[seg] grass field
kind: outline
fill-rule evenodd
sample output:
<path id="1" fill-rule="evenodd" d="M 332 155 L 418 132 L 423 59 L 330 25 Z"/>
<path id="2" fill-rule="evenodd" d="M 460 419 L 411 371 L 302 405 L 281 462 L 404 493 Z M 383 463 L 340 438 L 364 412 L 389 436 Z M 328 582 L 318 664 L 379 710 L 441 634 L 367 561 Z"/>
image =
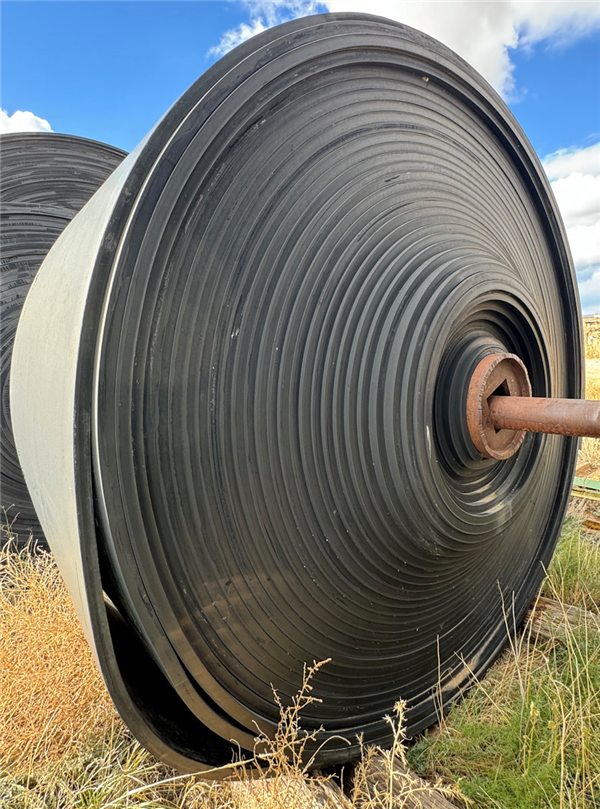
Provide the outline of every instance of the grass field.
<path id="1" fill-rule="evenodd" d="M 584 317 L 585 335 L 585 343 L 586 359 L 600 359 L 600 316 Z"/>
<path id="2" fill-rule="evenodd" d="M 600 804 L 600 633 L 573 628 L 560 640 L 540 640 L 527 627 L 507 649 L 482 682 L 476 686 L 463 702 L 455 707 L 443 723 L 409 750 L 409 759 L 416 772 L 458 780 L 463 793 L 482 809 L 564 807 L 596 809 Z M 566 525 L 543 591 L 545 595 L 597 611 L 600 603 L 600 544 L 584 534 L 577 521 L 569 520 Z"/>
<path id="3" fill-rule="evenodd" d="M 600 318 L 590 318 L 585 320 L 586 326 L 586 399 L 600 399 Z M 580 453 L 580 460 L 600 466 L 600 440 L 584 438 L 582 442 L 582 447 Z M 595 337 L 593 342 L 590 338 L 591 334 Z"/>
<path id="4" fill-rule="evenodd" d="M 189 807 L 193 809 L 332 809 L 344 805 L 344 809 L 402 809 L 409 793 L 422 795 L 423 785 L 407 779 L 403 789 L 374 788 L 366 775 L 377 753 L 366 751 L 354 774 L 355 791 L 345 798 L 322 776 L 315 779 L 307 774 L 301 760 L 301 710 L 310 697 L 310 674 L 292 709 L 283 711 L 279 734 L 259 778 L 208 782 L 175 773 L 157 762 L 132 739 L 115 712 L 98 673 L 51 555 L 7 552 L 0 554 L 1 665 L 0 704 L 2 717 L 0 799 L 3 809 L 116 809 L 122 807 Z M 408 744 L 402 737 L 402 704 L 391 719 L 397 733 L 394 751 L 379 751 L 385 770 L 406 756 L 414 771 L 445 787 L 456 805 L 497 809 L 600 809 L 600 634 L 577 626 L 551 639 L 538 638 L 528 623 L 489 672 L 434 730 Z M 600 519 L 599 508 L 574 509 L 566 523 L 541 594 L 598 614 L 600 603 L 600 532 L 586 528 L 583 518 Z M 600 355 L 588 359 L 588 397 L 600 398 Z M 589 463 L 598 460 L 598 441 L 581 449 Z"/>

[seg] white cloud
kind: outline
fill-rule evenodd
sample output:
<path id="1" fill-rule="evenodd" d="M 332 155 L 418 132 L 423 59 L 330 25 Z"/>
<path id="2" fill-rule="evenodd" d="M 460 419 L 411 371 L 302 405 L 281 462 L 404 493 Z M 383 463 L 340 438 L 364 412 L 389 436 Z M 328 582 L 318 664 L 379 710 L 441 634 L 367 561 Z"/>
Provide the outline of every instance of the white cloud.
<path id="1" fill-rule="evenodd" d="M 551 181 L 565 178 L 574 173 L 596 176 L 600 175 L 600 142 L 586 148 L 578 149 L 562 149 L 545 157 L 543 162 L 547 175 Z"/>
<path id="2" fill-rule="evenodd" d="M 218 44 L 210 49 L 208 53 L 211 56 L 222 56 L 240 44 L 266 29 L 267 25 L 263 23 L 260 17 L 252 20 L 250 24 L 242 23 L 236 28 L 226 31 Z"/>
<path id="3" fill-rule="evenodd" d="M 250 25 L 245 23 L 225 34 L 218 45 L 211 49 L 211 55 L 222 55 L 254 34 L 287 20 L 326 10 L 363 12 L 390 18 L 421 30 L 446 44 L 474 66 L 499 92 L 507 96 L 515 90 L 512 73 L 514 68 L 510 58 L 510 48 L 527 49 L 542 41 L 554 46 L 564 46 L 600 27 L 600 4 L 586 0 L 556 0 L 552 2 L 538 2 L 527 0 L 322 0 L 245 0 L 250 16 Z"/>
<path id="4" fill-rule="evenodd" d="M 600 213 L 597 209 L 596 214 L 599 221 L 592 225 L 588 226 L 579 225 L 572 227 L 567 227 L 569 242 L 575 266 L 579 273 L 583 274 L 586 269 L 596 264 L 600 265 Z"/>
<path id="5" fill-rule="evenodd" d="M 548 156 L 543 162 L 564 221 L 577 274 L 584 313 L 597 311 L 600 307 L 600 142 L 586 148 L 562 150 Z"/>
<path id="6" fill-rule="evenodd" d="M 515 10 L 515 18 L 520 34 L 520 44 L 525 47 L 550 38 L 553 45 L 560 47 L 568 46 L 598 26 L 600 15 L 598 4 L 592 0 L 554 0 L 554 2 L 539 2 L 539 0 L 513 0 L 511 5 Z"/>
<path id="7" fill-rule="evenodd" d="M 566 177 L 553 181 L 552 188 L 562 214 L 565 225 L 569 228 L 591 226 L 598 222 L 600 218 L 600 173 L 596 176 L 574 172 Z"/>
<path id="8" fill-rule="evenodd" d="M 324 11 L 326 3 L 315 0 L 244 0 L 245 4 L 250 10 L 251 16 L 263 16 L 266 22 L 267 27 L 271 27 L 284 21 L 318 13 Z"/>
<path id="9" fill-rule="evenodd" d="M 237 27 L 226 31 L 217 45 L 208 50 L 208 56 L 222 56 L 243 42 L 269 28 L 289 20 L 317 13 L 326 10 L 323 5 L 316 0 L 254 0 L 245 0 L 250 12 L 250 24 L 242 23 Z"/>
<path id="10" fill-rule="evenodd" d="M 29 132 L 34 132 L 38 131 L 47 132 L 53 131 L 48 121 L 37 116 L 31 112 L 18 110 L 9 116 L 5 110 L 0 110 L 0 133 Z"/>
<path id="11" fill-rule="evenodd" d="M 243 42 L 255 35 L 269 28 L 287 21 L 312 14 L 327 11 L 325 4 L 315 0 L 243 0 L 248 9 L 251 23 L 242 23 L 238 26 L 225 32 L 217 45 L 212 47 L 208 52 L 209 56 L 222 56 Z"/>

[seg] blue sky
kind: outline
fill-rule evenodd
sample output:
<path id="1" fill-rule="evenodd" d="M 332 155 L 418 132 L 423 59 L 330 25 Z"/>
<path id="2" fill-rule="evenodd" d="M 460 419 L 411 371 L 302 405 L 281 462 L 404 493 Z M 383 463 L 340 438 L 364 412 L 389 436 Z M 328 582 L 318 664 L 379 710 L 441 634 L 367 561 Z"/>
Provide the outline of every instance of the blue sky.
<path id="1" fill-rule="evenodd" d="M 48 1 L 5 0 L 1 3 L 2 43 L 1 103 L 5 128 L 45 128 L 36 119 L 46 121 L 53 130 L 88 137 L 131 150 L 181 94 L 228 46 L 269 25 L 306 13 L 328 10 L 360 10 L 394 17 L 440 38 L 474 64 L 504 96 L 538 153 L 545 161 L 567 226 L 579 278 L 584 311 L 600 311 L 600 147 L 594 146 L 600 142 L 600 4 L 590 2 L 531 3 L 519 0 L 490 2 L 385 0 L 328 0 L 325 4 L 309 0 L 230 2 L 184 2 Z M 31 116 L 13 116 L 19 110 Z"/>

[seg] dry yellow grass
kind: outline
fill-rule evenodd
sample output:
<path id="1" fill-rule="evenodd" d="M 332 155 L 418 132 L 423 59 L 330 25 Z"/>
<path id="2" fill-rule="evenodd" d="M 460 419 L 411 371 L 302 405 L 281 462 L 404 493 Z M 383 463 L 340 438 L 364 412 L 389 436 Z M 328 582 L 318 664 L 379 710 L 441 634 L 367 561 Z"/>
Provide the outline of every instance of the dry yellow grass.
<path id="1" fill-rule="evenodd" d="M 600 318 L 584 318 L 584 326 L 586 345 L 586 399 L 600 400 Z M 593 466 L 600 467 L 600 439 L 583 438 L 582 444 L 579 455 L 579 462 L 592 464 Z"/>
<path id="2" fill-rule="evenodd" d="M 132 738 L 116 713 L 93 660 L 64 584 L 50 554 L 3 548 L 0 552 L 0 609 L 2 616 L 1 664 L 2 764 L 0 799 L 4 809 L 117 809 L 121 807 L 188 809 L 395 809 L 419 805 L 405 802 L 411 793 L 417 797 L 432 789 L 425 782 L 398 772 L 398 762 L 404 762 L 402 705 L 391 723 L 396 738 L 392 750 L 367 750 L 357 772 L 357 786 L 350 799 L 327 777 L 308 773 L 312 763 L 304 754 L 308 738 L 300 729 L 302 710 L 312 701 L 310 681 L 315 671 L 329 661 L 315 664 L 305 672 L 304 684 L 290 706 L 284 707 L 274 691 L 281 718 L 275 739 L 258 736 L 253 773 L 238 764 L 225 770 L 225 780 L 208 782 L 195 775 L 178 774 L 157 761 Z M 374 790 L 365 776 L 375 757 L 379 770 L 388 773 L 387 779 Z M 458 789 L 444 791 L 459 796 Z"/>
<path id="3" fill-rule="evenodd" d="M 600 317 L 584 317 L 585 348 L 586 358 L 591 359 L 600 359 Z"/>
<path id="4" fill-rule="evenodd" d="M 0 558 L 0 602 L 1 614 L 0 661 L 0 707 L 2 719 L 1 750 L 4 767 L 12 767 L 15 771 L 54 760 L 58 756 L 74 753 L 91 735 L 104 735 L 116 719 L 116 713 L 95 665 L 72 604 L 51 556 L 46 553 L 34 554 L 3 551 Z"/>

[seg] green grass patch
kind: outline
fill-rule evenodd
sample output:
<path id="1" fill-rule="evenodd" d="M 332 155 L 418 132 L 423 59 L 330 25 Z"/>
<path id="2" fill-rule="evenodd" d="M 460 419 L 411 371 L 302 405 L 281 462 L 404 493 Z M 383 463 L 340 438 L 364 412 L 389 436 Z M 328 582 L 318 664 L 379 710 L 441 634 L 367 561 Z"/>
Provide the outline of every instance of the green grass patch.
<path id="1" fill-rule="evenodd" d="M 600 534 L 595 532 L 598 537 L 597 541 L 583 530 L 580 522 L 570 517 L 565 523 L 560 540 L 548 571 L 548 575 L 542 589 L 542 595 L 560 600 L 567 604 L 571 604 L 590 610 L 597 610 L 600 603 Z"/>
<path id="2" fill-rule="evenodd" d="M 585 628 L 568 630 L 561 640 L 539 640 L 527 625 L 481 683 L 476 686 L 461 704 L 455 706 L 439 728 L 429 733 L 408 751 L 409 762 L 418 773 L 431 777 L 437 775 L 459 782 L 462 792 L 482 809 L 600 809 L 600 634 Z M 548 598 L 558 598 L 586 609 L 597 611 L 600 600 L 600 547 L 582 531 L 579 524 L 570 519 L 566 525 L 542 591 Z"/>

